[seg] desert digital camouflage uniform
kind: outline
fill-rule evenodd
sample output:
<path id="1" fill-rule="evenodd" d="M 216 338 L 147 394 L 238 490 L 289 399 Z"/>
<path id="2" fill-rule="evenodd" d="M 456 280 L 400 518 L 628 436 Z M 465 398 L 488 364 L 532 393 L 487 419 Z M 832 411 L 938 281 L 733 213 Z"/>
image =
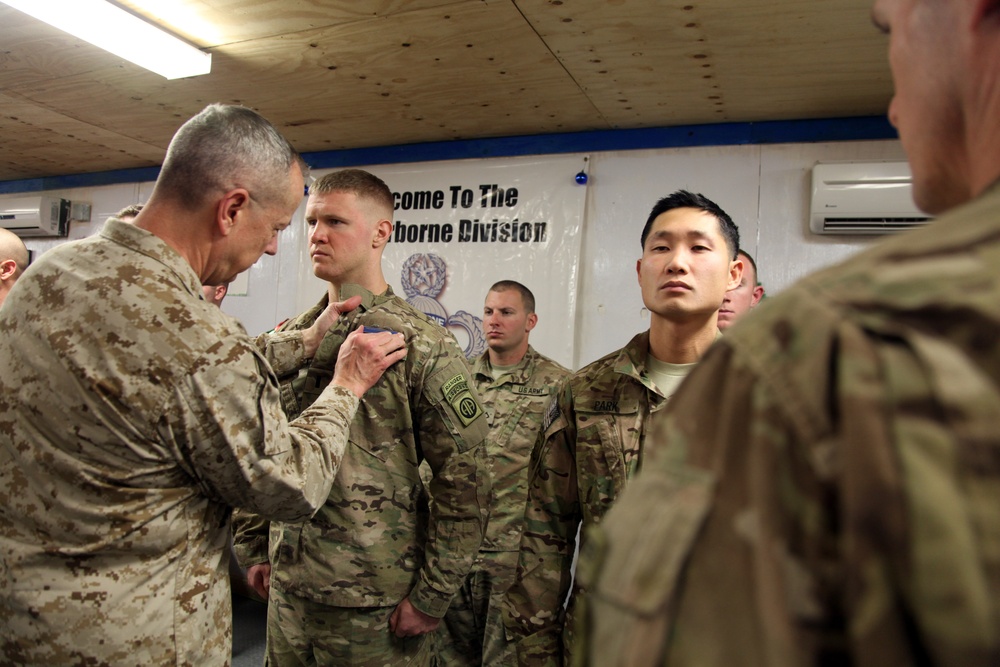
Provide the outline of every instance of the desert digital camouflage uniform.
<path id="1" fill-rule="evenodd" d="M 155 236 L 111 218 L 99 235 L 50 250 L 21 279 L 0 313 L 0 579 L 0 665 L 229 665 L 231 653 L 231 613 L 227 563 L 230 504 L 293 521 L 309 516 L 326 499 L 358 399 L 348 391 L 332 392 L 290 428 L 281 407 L 277 379 L 240 324 L 203 299 L 200 281 L 188 262 Z M 275 357 L 289 363 L 304 352 L 300 336 L 274 340 Z"/>
<path id="2" fill-rule="evenodd" d="M 528 479 L 528 492 L 516 579 L 504 600 L 504 619 L 509 640 L 517 642 L 518 661 L 523 665 L 562 665 L 566 643 L 570 643 L 574 602 L 580 588 L 575 582 L 565 620 L 562 606 L 572 585 L 571 567 L 579 528 L 597 523 L 637 469 L 650 417 L 662 408 L 666 400 L 645 373 L 650 334 L 646 331 L 634 337 L 625 347 L 581 369 L 571 376 L 549 407 L 548 425 L 531 456 Z"/>
<path id="3" fill-rule="evenodd" d="M 341 298 L 362 294 L 362 304 L 330 328 L 311 364 L 282 379 L 282 396 L 290 416 L 309 406 L 332 377 L 325 364 L 335 357 L 346 335 L 360 324 L 405 334 L 407 358 L 391 367 L 366 394 L 350 427 L 349 445 L 327 502 L 308 523 L 271 523 L 269 536 L 266 525 L 250 517 L 237 520 L 235 548 L 242 565 L 271 561 L 271 596 L 289 595 L 336 609 L 349 608 L 362 609 L 385 608 L 385 616 L 407 596 L 419 611 L 440 619 L 471 567 L 480 544 L 491 490 L 484 443 L 488 429 L 464 356 L 451 334 L 391 292 L 375 295 L 353 284 L 341 289 Z M 329 302 L 325 295 L 317 306 L 281 326 L 284 331 L 308 328 Z M 435 501 L 430 505 L 417 468 L 426 459 L 433 474 L 429 490 Z M 333 628 L 330 635 L 337 635 L 343 628 Z"/>
<path id="4" fill-rule="evenodd" d="M 474 364 L 473 374 L 489 423 L 490 430 L 487 447 L 493 484 L 493 497 L 489 504 L 489 519 L 476 562 L 448 611 L 438 632 L 435 661 L 442 666 L 500 664 L 502 655 L 507 651 L 501 612 L 501 598 L 514 580 L 527 492 L 527 467 L 532 448 L 541 432 L 545 411 L 558 386 L 571 372 L 537 352 L 529 345 L 524 357 L 514 368 L 495 381 L 487 350 Z"/>
<path id="5" fill-rule="evenodd" d="M 1000 664 L 1000 185 L 927 228 L 876 247 L 846 263 L 813 276 L 758 308 L 752 321 L 739 324 L 705 356 L 652 434 L 642 471 L 589 542 L 578 571 L 588 584 L 585 638 L 587 664 L 642 666 L 949 665 L 972 667 Z"/>

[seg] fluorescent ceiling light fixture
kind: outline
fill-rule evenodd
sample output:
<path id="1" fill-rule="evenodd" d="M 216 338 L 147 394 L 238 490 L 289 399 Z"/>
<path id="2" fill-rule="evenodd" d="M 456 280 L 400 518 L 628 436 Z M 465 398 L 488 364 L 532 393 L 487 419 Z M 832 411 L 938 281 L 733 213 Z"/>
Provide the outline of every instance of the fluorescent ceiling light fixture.
<path id="1" fill-rule="evenodd" d="M 104 0 L 0 0 L 5 4 L 144 68 L 170 79 L 204 75 L 211 71 L 211 54 L 203 52 L 157 27 Z"/>

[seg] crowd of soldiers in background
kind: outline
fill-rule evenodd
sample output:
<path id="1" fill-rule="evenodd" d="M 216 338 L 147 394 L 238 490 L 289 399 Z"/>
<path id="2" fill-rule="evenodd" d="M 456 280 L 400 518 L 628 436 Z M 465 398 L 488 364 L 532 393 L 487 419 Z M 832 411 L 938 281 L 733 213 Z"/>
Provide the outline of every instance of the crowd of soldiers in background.
<path id="1" fill-rule="evenodd" d="M 320 664 L 354 664 L 359 646 L 382 659 L 414 652 L 414 640 L 402 645 L 398 638 L 419 638 L 431 665 L 514 664 L 519 658 L 504 623 L 516 628 L 518 619 L 547 617 L 564 625 L 562 603 L 568 596 L 576 531 L 595 521 L 614 494 L 574 515 L 571 509 L 587 494 L 576 488 L 617 483 L 606 468 L 573 467 L 573 458 L 589 447 L 608 447 L 597 436 L 577 433 L 574 414 L 603 404 L 612 431 L 632 434 L 618 452 L 628 467 L 615 492 L 637 467 L 643 430 L 629 429 L 632 421 L 644 422 L 664 404 L 702 353 L 732 324 L 760 302 L 763 294 L 751 256 L 738 248 L 738 230 L 728 214 L 702 195 L 679 191 L 657 202 L 641 234 L 642 257 L 637 264 L 638 281 L 653 324 L 627 347 L 573 374 L 529 345 L 529 334 L 538 322 L 532 290 L 515 280 L 499 280 L 486 293 L 482 324 L 488 350 L 471 364 L 472 385 L 464 395 L 482 405 L 465 426 L 478 424 L 474 442 L 436 454 L 433 443 L 452 439 L 425 416 L 431 406 L 407 406 L 406 387 L 383 379 L 363 399 L 407 419 L 394 428 L 392 416 L 372 408 L 352 431 L 372 430 L 368 443 L 396 439 L 407 421 L 419 424 L 422 445 L 410 444 L 399 462 L 388 453 L 375 468 L 361 460 L 353 471 L 349 448 L 340 462 L 338 475 L 354 483 L 360 474 L 384 492 L 386 485 L 379 475 L 410 476 L 412 506 L 401 513 L 340 512 L 351 490 L 335 484 L 324 506 L 303 525 L 299 519 L 283 529 L 301 553 L 288 562 L 273 557 L 283 549 L 267 518 L 238 509 L 234 517 L 233 551 L 242 563 L 229 566 L 233 588 L 284 611 L 268 618 L 268 664 L 315 660 Z M 441 330 L 393 295 L 381 272 L 380 255 L 391 230 L 389 188 L 375 176 L 362 170 L 343 170 L 323 177 L 311 187 L 306 213 L 314 272 L 329 282 L 329 291 L 315 308 L 283 324 L 257 342 L 263 351 L 278 344 L 276 337 L 313 326 L 331 303 L 360 294 L 359 321 L 386 330 L 407 332 L 408 364 L 427 343 L 419 339 L 436 329 L 432 364 L 450 359 L 457 378 L 463 378 L 453 342 L 441 337 Z M 317 348 L 277 376 L 291 398 L 282 398 L 283 411 L 293 420 L 321 394 L 350 326 L 337 324 L 328 328 Z M 387 551 L 381 567 L 357 567 L 358 552 L 351 553 L 324 535 L 335 527 L 354 536 L 396 530 L 395 541 L 411 536 L 413 570 L 391 567 L 402 555 L 397 547 Z M 464 515 L 462 540 L 436 539 L 433 567 L 423 555 L 430 546 L 416 536 L 455 518 Z M 409 603 L 420 568 L 443 570 L 427 579 L 449 583 L 430 587 L 427 599 Z M 122 208 L 115 221 L 142 226 L 143 204 Z M 203 298 L 218 307 L 227 292 L 226 283 L 202 286 Z M 455 461 L 464 457 L 471 485 L 456 484 Z M 380 589 L 371 585 L 374 570 L 396 573 Z M 374 598 L 395 604 L 390 614 L 369 602 Z M 419 485 L 413 475 L 417 458 L 424 467 Z M 528 498 L 531 530 L 522 535 Z M 516 582 L 514 592 L 504 621 L 504 600 Z M 562 479 L 560 487 L 546 487 L 543 480 Z M 359 590 L 352 599 L 343 592 L 352 584 Z M 536 458 L 530 484 L 528 470 L 533 450 Z M 407 386 L 418 381 L 406 372 L 401 377 Z M 299 564 L 310 551 L 313 567 Z M 322 632 L 309 631 L 322 616 Z M 452 471 L 447 482 L 442 479 L 446 463 Z M 363 618 L 368 636 L 358 637 Z M 540 655 L 536 649 L 525 658 L 534 661 Z M 544 552 L 559 543 L 558 555 Z M 440 566 L 455 561 L 450 571 Z"/>
<path id="2" fill-rule="evenodd" d="M 939 220 L 806 279 L 767 301 L 732 219 L 706 196 L 678 189 L 656 201 L 640 233 L 636 277 L 651 326 L 620 348 L 572 373 L 534 350 L 528 339 L 539 318 L 529 287 L 503 276 L 485 295 L 483 328 L 489 349 L 470 364 L 448 332 L 393 293 L 382 272 L 382 253 L 392 233 L 392 192 L 378 177 L 356 168 L 327 173 L 310 187 L 305 212 L 313 272 L 329 286 L 315 306 L 255 339 L 210 301 L 206 286 L 226 285 L 276 244 L 300 202 L 307 167 L 271 123 L 244 107 L 211 104 L 174 135 L 152 195 L 130 222 L 113 217 L 96 236 L 52 249 L 32 263 L 19 238 L 0 236 L 0 663 L 228 665 L 232 638 L 228 558 L 235 553 L 250 590 L 267 602 L 267 665 L 964 665 L 1000 665 L 1000 149 L 1000 0 L 877 0 L 872 19 L 889 37 L 896 92 L 889 113 L 911 161 L 916 204 Z"/>

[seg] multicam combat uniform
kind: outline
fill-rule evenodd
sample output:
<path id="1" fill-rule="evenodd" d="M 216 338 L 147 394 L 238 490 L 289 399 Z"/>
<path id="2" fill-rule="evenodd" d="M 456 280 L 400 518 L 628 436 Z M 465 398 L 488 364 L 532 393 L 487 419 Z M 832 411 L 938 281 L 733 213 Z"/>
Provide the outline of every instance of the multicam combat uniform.
<path id="1" fill-rule="evenodd" d="M 540 435 L 545 411 L 558 386 L 570 373 L 566 368 L 536 352 L 530 345 L 522 360 L 508 372 L 496 379 L 486 351 L 475 363 L 473 376 L 489 420 L 490 432 L 487 444 L 493 482 L 493 495 L 490 505 L 489 521 L 476 563 L 448 611 L 438 635 L 439 650 L 435 651 L 436 662 L 442 666 L 498 664 L 506 646 L 501 610 L 502 597 L 513 581 L 516 568 L 527 490 L 527 466 L 532 448 Z"/>
<path id="2" fill-rule="evenodd" d="M 896 239 L 804 281 L 757 309 L 753 319 L 728 331 L 724 342 L 706 355 L 651 436 L 644 468 L 589 542 L 578 571 L 587 581 L 585 646 L 589 665 L 770 666 L 833 664 L 986 666 L 1000 664 L 1000 185 L 986 195 L 923 230 Z"/>
<path id="3" fill-rule="evenodd" d="M 573 374 L 550 406 L 545 433 L 534 450 L 529 468 L 529 486 L 516 580 L 504 602 L 504 619 L 509 639 L 517 642 L 518 661 L 523 665 L 562 665 L 564 620 L 562 610 L 571 586 L 571 568 L 579 528 L 597 523 L 637 469 L 649 420 L 667 401 L 645 374 L 650 335 L 645 332 L 634 337 L 626 347 L 595 362 Z M 568 614 L 571 619 L 578 585 L 574 584 Z M 567 632 L 573 628 L 571 622 L 566 622 Z"/>
<path id="4" fill-rule="evenodd" d="M 405 360 L 394 365 L 365 395 L 350 427 L 349 446 L 327 502 L 308 523 L 271 523 L 269 546 L 266 527 L 252 520 L 237 522 L 236 551 L 244 566 L 269 560 L 272 566 L 269 647 L 277 649 L 275 611 L 282 612 L 290 631 L 280 630 L 294 652 L 317 654 L 317 646 L 337 664 L 349 664 L 357 655 L 330 652 L 353 627 L 343 609 L 354 610 L 358 624 L 363 610 L 382 609 L 373 613 L 382 627 L 370 631 L 386 639 L 390 633 L 384 626 L 392 609 L 406 597 L 422 613 L 441 618 L 471 567 L 481 541 L 491 489 L 484 443 L 488 430 L 463 354 L 450 333 L 389 291 L 379 296 L 350 284 L 341 290 L 342 299 L 361 293 L 362 304 L 330 328 L 311 364 L 282 380 L 282 394 L 290 416 L 309 405 L 331 378 L 330 370 L 345 336 L 359 324 L 404 333 L 408 352 Z M 284 598 L 330 609 L 329 637 L 290 634 L 311 626 L 281 603 Z M 325 296 L 318 305 L 282 326 L 283 331 L 308 328 L 329 302 Z M 429 491 L 435 502 L 429 505 L 417 468 L 426 459 L 433 474 Z M 410 654 L 413 640 L 389 648 Z"/>
<path id="5" fill-rule="evenodd" d="M 150 233 L 112 218 L 98 236 L 50 250 L 21 278 L 0 312 L 0 624 L 0 664 L 226 665 L 231 657 L 231 615 L 227 565 L 230 504 L 288 520 L 307 518 L 325 500 L 346 442 L 347 427 L 358 401 L 349 391 L 334 389 L 290 427 L 281 408 L 277 379 L 240 324 L 203 299 L 199 277 L 180 255 Z M 289 363 L 302 356 L 301 336 L 280 339 L 272 351 Z"/>

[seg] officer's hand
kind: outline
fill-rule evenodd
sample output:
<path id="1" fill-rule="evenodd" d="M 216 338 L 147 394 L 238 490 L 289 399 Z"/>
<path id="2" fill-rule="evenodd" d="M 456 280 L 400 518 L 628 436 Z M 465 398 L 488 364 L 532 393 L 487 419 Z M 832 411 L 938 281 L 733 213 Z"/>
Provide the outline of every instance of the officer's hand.
<path id="1" fill-rule="evenodd" d="M 398 637 L 402 638 L 423 635 L 436 629 L 440 623 L 440 619 L 427 615 L 414 608 L 407 597 L 396 608 L 392 613 L 389 620 L 390 630 Z"/>
<path id="2" fill-rule="evenodd" d="M 363 333 L 363 325 L 349 334 L 339 351 L 332 383 L 348 388 L 360 398 L 369 388 L 375 384 L 389 366 L 406 357 L 405 339 L 403 334 L 384 331 L 376 333 Z"/>
<path id="3" fill-rule="evenodd" d="M 254 591 L 264 599 L 268 599 L 269 591 L 271 567 L 270 563 L 266 562 L 251 566 L 247 570 L 247 579 L 249 584 Z"/>
<path id="4" fill-rule="evenodd" d="M 307 358 L 313 357 L 330 327 L 334 325 L 342 313 L 350 312 L 359 306 L 362 300 L 360 295 L 356 295 L 348 299 L 340 302 L 330 303 L 319 316 L 310 328 L 303 330 L 303 341 Z"/>

